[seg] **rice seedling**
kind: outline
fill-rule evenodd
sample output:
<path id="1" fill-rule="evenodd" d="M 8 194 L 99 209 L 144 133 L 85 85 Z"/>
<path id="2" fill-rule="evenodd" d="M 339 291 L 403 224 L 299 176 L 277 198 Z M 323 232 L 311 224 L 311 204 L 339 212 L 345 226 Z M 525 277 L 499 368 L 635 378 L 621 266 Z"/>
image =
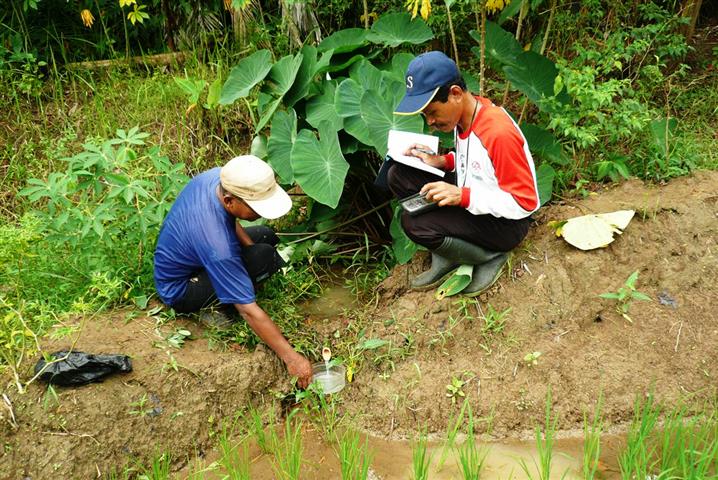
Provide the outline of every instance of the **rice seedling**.
<path id="1" fill-rule="evenodd" d="M 250 406 L 246 413 L 243 416 L 246 428 L 249 434 L 254 437 L 260 449 L 263 453 L 272 453 L 274 446 L 272 441 L 274 436 L 265 432 L 264 421 L 262 415 L 254 406 Z M 273 406 L 269 413 L 273 418 Z"/>
<path id="2" fill-rule="evenodd" d="M 538 463 L 534 458 L 533 462 L 538 475 L 538 480 L 550 480 L 554 446 L 558 417 L 551 417 L 551 408 L 552 402 L 551 389 L 549 388 L 546 396 L 545 417 L 544 430 L 543 435 L 540 427 L 536 425 L 535 432 L 535 439 L 538 458 Z M 533 480 L 535 477 L 525 461 L 526 460 L 520 459 L 520 466 L 529 479 Z M 565 478 L 569 471 L 565 471 L 561 478 Z"/>
<path id="3" fill-rule="evenodd" d="M 464 419 L 465 411 L 468 405 L 468 399 L 465 399 L 461 409 L 459 413 L 456 417 L 452 416 L 449 420 L 446 438 L 442 447 L 442 451 L 436 468 L 437 472 L 442 469 L 448 455 L 451 451 L 455 444 L 456 438 Z"/>
<path id="4" fill-rule="evenodd" d="M 146 467 L 141 464 L 137 464 L 137 469 L 140 473 L 137 478 L 144 480 L 169 480 L 170 476 L 170 471 L 172 462 L 171 457 L 168 453 L 162 453 L 153 457 L 149 467 Z"/>
<path id="5" fill-rule="evenodd" d="M 223 468 L 226 473 L 226 479 L 233 480 L 250 480 L 248 449 L 244 439 L 238 441 L 234 440 L 237 417 L 231 424 L 225 423 L 222 427 L 218 439 L 221 456 L 218 462 Z"/>
<path id="6" fill-rule="evenodd" d="M 456 448 L 458 456 L 457 460 L 457 464 L 464 480 L 474 480 L 479 479 L 488 453 L 487 449 L 479 447 L 475 438 L 474 425 L 474 421 L 471 408 L 467 403 L 467 417 L 468 421 L 467 434 L 466 438 L 462 444 Z"/>
<path id="7" fill-rule="evenodd" d="M 274 442 L 274 458 L 272 464 L 276 477 L 282 480 L 298 480 L 301 471 L 303 448 L 301 432 L 302 426 L 302 421 L 294 419 L 297 409 L 288 415 L 285 422 L 284 436 L 281 440 L 277 438 Z"/>
<path id="8" fill-rule="evenodd" d="M 602 403 L 603 399 L 602 394 L 600 394 L 593 414 L 593 418 L 590 424 L 587 417 L 587 413 L 584 412 L 584 434 L 583 457 L 583 478 L 586 480 L 594 480 L 596 473 L 600 455 L 600 439 L 603 429 L 603 420 L 601 416 Z"/>
<path id="9" fill-rule="evenodd" d="M 648 477 L 656 467 L 656 447 L 655 442 L 651 442 L 651 435 L 655 428 L 660 414 L 660 406 L 656 404 L 652 394 L 647 397 L 646 402 L 641 402 L 640 398 L 636 401 L 634 409 L 634 416 L 626 438 L 626 447 L 619 457 L 619 462 L 622 478 L 627 479 L 637 478 L 644 479 Z M 666 478 L 665 476 L 651 477 L 655 479 Z"/>
<path id="10" fill-rule="evenodd" d="M 419 429 L 418 435 L 413 443 L 412 450 L 413 480 L 428 480 L 429 468 L 432 459 L 432 455 L 427 455 L 428 437 L 426 427 L 424 427 Z"/>
<path id="11" fill-rule="evenodd" d="M 371 461 L 371 455 L 368 450 L 368 439 L 362 443 L 358 433 L 348 429 L 339 439 L 338 444 L 338 456 L 340 461 L 342 480 L 367 480 L 369 468 Z"/>
<path id="12" fill-rule="evenodd" d="M 689 479 L 693 480 L 709 478 L 716 478 L 718 463 L 718 421 L 714 409 L 704 409 L 711 414 L 701 413 L 687 420 L 687 412 L 685 407 L 678 407 L 666 418 L 659 439 L 660 467 L 659 471 L 674 478 Z"/>

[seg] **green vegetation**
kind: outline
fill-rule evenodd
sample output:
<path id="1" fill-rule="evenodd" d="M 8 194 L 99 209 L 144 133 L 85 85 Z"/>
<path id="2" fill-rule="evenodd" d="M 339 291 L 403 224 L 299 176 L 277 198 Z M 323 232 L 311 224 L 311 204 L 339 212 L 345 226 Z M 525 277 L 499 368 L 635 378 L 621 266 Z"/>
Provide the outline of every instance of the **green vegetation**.
<path id="1" fill-rule="evenodd" d="M 542 203 L 552 196 L 587 196 L 595 182 L 616 182 L 631 177 L 659 182 L 703 168 L 717 169 L 718 52 L 686 41 L 680 2 L 593 0 L 572 4 L 540 1 L 438 2 L 407 2 L 422 17 L 412 18 L 404 0 L 316 2 L 306 27 L 285 20 L 285 6 L 303 2 L 107 0 L 80 3 L 45 0 L 12 0 L 0 9 L 0 126 L 0 365 L 20 393 L 34 379 L 27 368 L 48 333 L 76 338 L 85 323 L 107 308 L 134 307 L 130 316 L 171 319 L 175 313 L 157 307 L 152 278 L 152 251 L 162 220 L 188 177 L 250 151 L 270 161 L 285 186 L 297 193 L 292 214 L 272 224 L 282 235 L 282 249 L 290 258 L 290 269 L 263 284 L 258 299 L 299 351 L 316 359 L 325 337 L 306 324 L 298 305 L 320 294 L 325 281 L 340 269 L 353 293 L 372 303 L 375 288 L 396 263 L 406 263 L 417 250 L 399 227 L 397 206 L 369 186 L 386 151 L 386 132 L 391 128 L 424 131 L 421 117 L 394 117 L 392 109 L 403 93 L 405 68 L 415 53 L 438 47 L 458 56 L 469 87 L 507 108 L 521 126 L 537 161 Z M 698 415 L 681 409 L 668 414 L 649 399 L 640 403 L 619 465 L 624 478 L 705 478 L 716 473 L 715 406 Z M 230 478 L 248 478 L 245 449 L 231 445 L 236 435 L 248 432 L 264 454 L 276 455 L 277 475 L 295 479 L 302 462 L 301 423 L 291 417 L 281 439 L 257 409 L 248 409 L 241 426 L 220 433 L 221 467 Z M 336 357 L 347 366 L 348 380 L 366 366 L 391 376 L 396 362 L 414 353 L 412 331 L 393 339 L 375 338 L 371 320 L 358 313 L 334 332 Z M 484 458 L 473 440 L 455 446 L 467 413 L 469 437 L 473 439 L 474 423 L 468 401 L 449 423 L 439 465 L 457 448 L 464 476 L 479 472 Z M 302 401 L 307 415 L 333 443 L 342 424 L 341 398 L 309 392 Z M 596 478 L 602 428 L 600 401 L 591 423 L 585 420 L 584 477 Z M 543 432 L 536 428 L 539 478 L 549 475 L 556 423 L 548 397 Z M 478 325 L 486 352 L 505 332 L 510 309 L 496 310 L 489 304 Z M 473 322 L 472 303 L 463 301 L 429 342 L 442 348 L 453 339 L 455 327 Z M 212 346 L 254 346 L 259 340 L 242 321 L 227 332 L 207 332 Z M 632 300 L 646 297 L 636 290 L 637 271 L 617 291 L 603 294 L 627 320 Z M 340 455 L 366 476 L 369 460 L 356 435 L 339 437 Z M 123 477 L 168 478 L 171 457 L 162 453 L 147 468 L 136 465 Z M 171 353 L 191 339 L 187 330 L 175 329 L 163 340 L 169 374 L 183 368 Z M 425 478 L 430 461 L 423 433 L 414 452 L 414 478 Z M 445 393 L 453 404 L 467 396 L 464 376 L 454 376 Z M 145 394 L 124 408 L 133 416 L 146 417 L 153 409 Z M 524 356 L 526 366 L 537 365 L 541 351 Z M 148 56 L 169 53 L 163 60 Z"/>

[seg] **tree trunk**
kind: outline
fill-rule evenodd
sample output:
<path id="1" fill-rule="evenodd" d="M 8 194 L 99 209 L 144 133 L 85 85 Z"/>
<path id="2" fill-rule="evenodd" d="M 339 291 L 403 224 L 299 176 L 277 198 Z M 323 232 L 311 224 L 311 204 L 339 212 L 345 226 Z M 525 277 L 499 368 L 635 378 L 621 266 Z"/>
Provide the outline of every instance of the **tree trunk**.
<path id="1" fill-rule="evenodd" d="M 697 21 L 702 3 L 702 0 L 684 0 L 681 9 L 681 15 L 690 17 L 690 23 L 684 27 L 683 31 L 687 41 L 690 43 L 694 34 Z"/>

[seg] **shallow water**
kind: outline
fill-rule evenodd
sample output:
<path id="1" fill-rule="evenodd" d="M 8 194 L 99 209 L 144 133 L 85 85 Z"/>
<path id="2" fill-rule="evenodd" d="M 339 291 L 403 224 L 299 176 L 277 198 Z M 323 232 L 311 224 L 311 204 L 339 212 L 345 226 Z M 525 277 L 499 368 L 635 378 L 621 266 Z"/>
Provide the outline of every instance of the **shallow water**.
<path id="1" fill-rule="evenodd" d="M 500 441 L 479 441 L 479 446 L 487 452 L 484 468 L 481 472 L 481 480 L 521 480 L 530 478 L 521 467 L 521 460 L 525 462 L 533 478 L 539 478 L 535 464 L 538 460 L 535 442 L 514 440 Z M 412 478 L 412 444 L 408 441 L 392 440 L 362 435 L 362 441 L 366 439 L 371 457 L 371 463 L 369 479 L 403 480 Z M 303 450 L 301 479 L 341 479 L 341 472 L 336 450 L 338 445 L 326 441 L 315 427 L 306 418 L 302 436 Z M 550 479 L 582 479 L 582 437 L 556 439 Z M 443 448 L 442 441 L 429 442 L 428 454 L 432 456 L 429 479 L 436 480 L 450 480 L 463 478 L 457 464 L 457 458 L 453 450 L 446 456 L 443 466 L 439 464 Z M 622 440 L 619 436 L 603 435 L 602 440 L 601 461 L 595 478 L 607 480 L 621 478 L 615 459 Z M 254 480 L 271 480 L 276 478 L 273 466 L 273 454 L 262 454 L 255 442 L 249 441 L 250 477 Z M 218 466 L 213 470 L 205 472 L 201 478 L 210 479 L 222 479 L 226 473 Z M 208 453 L 203 460 L 204 466 L 219 460 L 219 453 L 215 450 Z M 187 478 L 192 470 L 185 468 L 175 478 Z M 462 440 L 456 440 L 460 446 Z"/>
<path id="2" fill-rule="evenodd" d="M 357 300 L 348 287 L 342 284 L 333 284 L 324 288 L 321 296 L 310 300 L 301 305 L 301 309 L 304 313 L 317 319 L 331 319 L 343 314 L 345 310 L 349 310 L 357 307 Z"/>

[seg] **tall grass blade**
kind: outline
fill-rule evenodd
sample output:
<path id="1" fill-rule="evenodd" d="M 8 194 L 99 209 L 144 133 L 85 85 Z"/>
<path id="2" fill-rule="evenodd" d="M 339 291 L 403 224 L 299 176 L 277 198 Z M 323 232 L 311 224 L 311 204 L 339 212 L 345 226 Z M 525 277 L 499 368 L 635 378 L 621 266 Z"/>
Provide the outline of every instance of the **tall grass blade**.
<path id="1" fill-rule="evenodd" d="M 584 412 L 584 434 L 583 457 L 583 476 L 584 480 L 594 480 L 598 467 L 600 455 L 600 438 L 603 431 L 602 407 L 603 397 L 601 392 L 596 405 L 591 423 L 588 422 L 587 414 Z"/>
<path id="2" fill-rule="evenodd" d="M 412 452 L 413 480 L 428 480 L 430 462 L 431 464 L 432 455 L 427 455 L 428 437 L 426 427 L 424 427 L 419 430 L 418 435 L 412 446 Z"/>
<path id="3" fill-rule="evenodd" d="M 341 475 L 342 480 L 366 480 L 368 477 L 368 473 L 371 461 L 371 455 L 368 449 L 368 439 L 362 443 L 358 432 L 347 430 L 339 440 L 338 453 L 341 466 Z"/>
<path id="4" fill-rule="evenodd" d="M 301 471 L 303 448 L 301 432 L 302 426 L 301 420 L 295 419 L 296 410 L 287 416 L 285 423 L 284 436 L 281 440 L 277 439 L 275 443 L 273 466 L 276 476 L 281 480 L 298 480 Z"/>

